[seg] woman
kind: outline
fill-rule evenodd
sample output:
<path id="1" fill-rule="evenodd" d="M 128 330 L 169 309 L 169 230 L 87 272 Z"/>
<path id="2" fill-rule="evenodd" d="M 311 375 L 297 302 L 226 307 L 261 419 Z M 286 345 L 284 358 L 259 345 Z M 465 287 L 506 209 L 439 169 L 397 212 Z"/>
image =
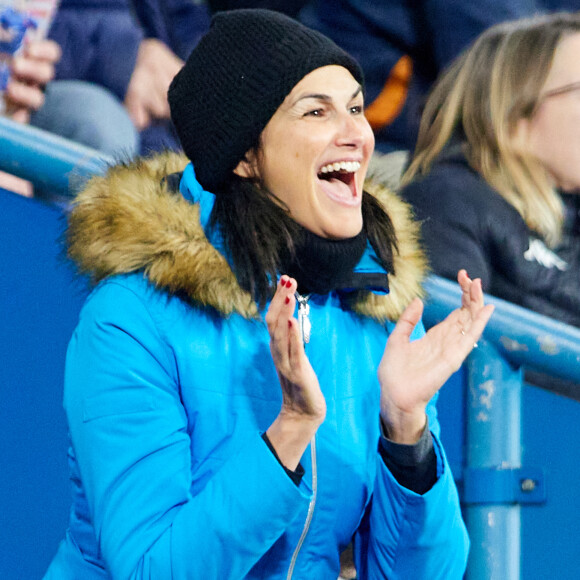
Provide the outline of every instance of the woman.
<path id="1" fill-rule="evenodd" d="M 419 283 L 425 265 L 404 205 L 384 191 L 377 200 L 361 189 L 374 140 L 363 114 L 362 77 L 357 63 L 328 39 L 279 14 L 259 9 L 220 13 L 171 86 L 169 96 L 172 117 L 190 163 L 179 177 L 171 173 L 186 164 L 181 159 L 163 158 L 112 169 L 107 179 L 96 179 L 79 198 L 70 220 L 70 254 L 100 282 L 87 302 L 68 352 L 65 403 L 71 434 L 71 463 L 76 497 L 69 531 L 46 578 L 337 578 L 340 552 L 353 540 L 360 578 L 461 578 L 468 546 L 453 480 L 440 443 L 433 395 L 470 351 L 492 312 L 483 305 L 480 283 L 459 273 L 464 305 L 423 337 Z"/>
<path id="2" fill-rule="evenodd" d="M 403 179 L 403 196 L 414 205 L 417 215 L 423 222 L 422 232 L 435 273 L 452 278 L 459 264 L 469 264 L 471 274 L 481 277 L 484 290 L 502 298 L 576 326 L 580 326 L 580 159 L 580 13 L 572 14 L 555 14 L 501 24 L 488 30 L 463 54 L 439 80 L 428 100 L 422 119 L 420 134 L 413 160 Z"/>

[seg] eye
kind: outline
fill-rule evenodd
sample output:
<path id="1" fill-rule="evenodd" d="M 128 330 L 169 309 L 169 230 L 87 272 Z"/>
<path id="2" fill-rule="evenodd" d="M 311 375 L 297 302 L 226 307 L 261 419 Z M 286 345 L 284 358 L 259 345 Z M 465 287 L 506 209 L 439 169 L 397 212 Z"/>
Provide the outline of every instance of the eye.
<path id="1" fill-rule="evenodd" d="M 349 112 L 353 115 L 357 115 L 362 113 L 363 111 L 363 106 L 361 105 L 355 105 L 350 107 L 349 108 Z"/>
<path id="2" fill-rule="evenodd" d="M 322 108 L 318 108 L 318 109 L 311 110 L 304 114 L 305 117 L 311 116 L 314 117 L 320 117 L 324 114 L 324 110 Z"/>

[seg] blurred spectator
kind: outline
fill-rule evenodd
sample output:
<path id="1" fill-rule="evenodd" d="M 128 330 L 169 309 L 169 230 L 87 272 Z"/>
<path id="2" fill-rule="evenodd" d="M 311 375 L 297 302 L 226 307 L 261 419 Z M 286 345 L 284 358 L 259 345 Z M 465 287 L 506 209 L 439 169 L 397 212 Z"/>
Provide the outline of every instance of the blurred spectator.
<path id="1" fill-rule="evenodd" d="M 126 110 L 116 97 L 103 88 L 91 83 L 80 81 L 54 81 L 47 85 L 45 91 L 45 103 L 41 108 L 31 114 L 30 124 L 92 148 L 115 158 L 130 158 L 139 152 L 139 136 Z"/>
<path id="2" fill-rule="evenodd" d="M 4 94 L 5 104 L 5 114 L 17 122 L 27 123 L 30 119 L 30 113 L 44 104 L 43 86 L 54 77 L 54 65 L 60 57 L 60 50 L 57 44 L 51 41 L 42 41 L 24 45 L 20 55 L 14 58 L 11 64 L 11 77 Z M 21 179 L 0 171 L 0 187 L 27 196 L 32 196 L 32 189 L 31 184 Z"/>
<path id="3" fill-rule="evenodd" d="M 87 83 L 50 81 L 54 78 L 54 68 L 61 55 L 59 44 L 51 40 L 26 41 L 21 51 L 12 61 L 10 80 L 5 93 L 6 105 L 5 114 L 14 121 L 33 125 L 111 155 L 130 156 L 137 151 L 137 135 L 128 115 L 120 103 L 104 89 Z M 0 187 L 30 197 L 34 193 L 30 183 L 7 173 L 0 173 Z"/>
<path id="4" fill-rule="evenodd" d="M 480 0 L 473 2 L 462 0 L 391 0 L 385 3 L 372 0 L 311 0 L 298 16 L 306 24 L 321 31 L 354 56 L 361 64 L 365 74 L 366 88 L 367 116 L 375 132 L 377 150 L 383 153 L 396 150 L 412 150 L 415 144 L 421 110 L 428 90 L 444 67 L 466 46 L 489 26 L 502 21 L 533 14 L 539 5 L 535 0 Z"/>
<path id="5" fill-rule="evenodd" d="M 459 268 L 468 266 L 470 276 L 482 278 L 484 291 L 572 325 L 580 326 L 580 62 L 580 13 L 543 16 L 499 25 L 484 33 L 473 45 L 439 80 L 426 104 L 413 161 L 403 179 L 403 194 L 416 208 L 417 217 L 423 221 L 423 234 L 434 272 L 450 279 Z M 580 386 L 555 381 L 544 384 L 544 379 L 536 377 L 535 381 L 580 400 Z"/>
<path id="6" fill-rule="evenodd" d="M 290 16 L 295 17 L 308 0 L 208 0 L 208 4 L 212 13 L 225 10 L 248 8 L 260 8 L 273 10 L 284 13 Z"/>
<path id="7" fill-rule="evenodd" d="M 56 79 L 89 81 L 109 90 L 125 105 L 135 126 L 141 133 L 141 152 L 145 153 L 167 147 L 177 149 L 178 143 L 170 122 L 166 94 L 170 81 L 181 67 L 185 59 L 209 25 L 208 11 L 204 3 L 188 0 L 63 0 L 49 33 L 49 37 L 57 41 L 63 49 L 63 56 L 57 67 Z"/>

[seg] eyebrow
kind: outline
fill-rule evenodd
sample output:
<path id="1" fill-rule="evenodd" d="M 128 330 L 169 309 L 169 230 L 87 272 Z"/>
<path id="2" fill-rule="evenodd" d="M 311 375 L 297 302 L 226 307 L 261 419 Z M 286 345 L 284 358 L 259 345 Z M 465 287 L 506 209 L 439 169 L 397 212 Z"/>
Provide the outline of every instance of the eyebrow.
<path id="1" fill-rule="evenodd" d="M 314 99 L 325 102 L 329 102 L 332 101 L 332 96 L 325 94 L 314 93 L 310 94 L 307 94 L 300 97 L 295 100 L 291 105 L 294 106 L 303 100 L 308 99 Z M 351 96 L 349 100 L 351 100 L 358 96 L 362 91 L 362 87 L 360 84 Z"/>
<path id="2" fill-rule="evenodd" d="M 542 100 L 543 99 L 559 95 L 580 89 L 580 81 L 576 81 L 548 91 L 541 96 Z"/>

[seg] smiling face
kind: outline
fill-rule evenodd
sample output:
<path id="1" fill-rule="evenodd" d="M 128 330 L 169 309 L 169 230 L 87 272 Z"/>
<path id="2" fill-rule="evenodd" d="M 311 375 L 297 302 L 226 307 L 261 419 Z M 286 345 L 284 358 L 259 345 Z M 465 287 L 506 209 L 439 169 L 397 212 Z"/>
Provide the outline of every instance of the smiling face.
<path id="1" fill-rule="evenodd" d="M 370 157 L 374 147 L 374 136 L 363 112 L 363 97 L 361 87 L 347 69 L 333 64 L 314 70 L 303 78 L 288 95 L 262 132 L 261 143 L 257 156 L 251 155 L 236 168 L 236 173 L 244 177 L 258 176 L 265 188 L 287 205 L 293 220 L 319 236 L 334 239 L 355 237 L 362 230 L 362 213 L 361 208 L 363 185 Z"/>
<path id="2" fill-rule="evenodd" d="M 580 32 L 564 37 L 555 51 L 553 63 L 541 93 L 539 106 L 533 117 L 526 121 L 528 141 L 531 152 L 540 160 L 551 176 L 555 185 L 566 191 L 580 191 L 580 58 Z"/>

